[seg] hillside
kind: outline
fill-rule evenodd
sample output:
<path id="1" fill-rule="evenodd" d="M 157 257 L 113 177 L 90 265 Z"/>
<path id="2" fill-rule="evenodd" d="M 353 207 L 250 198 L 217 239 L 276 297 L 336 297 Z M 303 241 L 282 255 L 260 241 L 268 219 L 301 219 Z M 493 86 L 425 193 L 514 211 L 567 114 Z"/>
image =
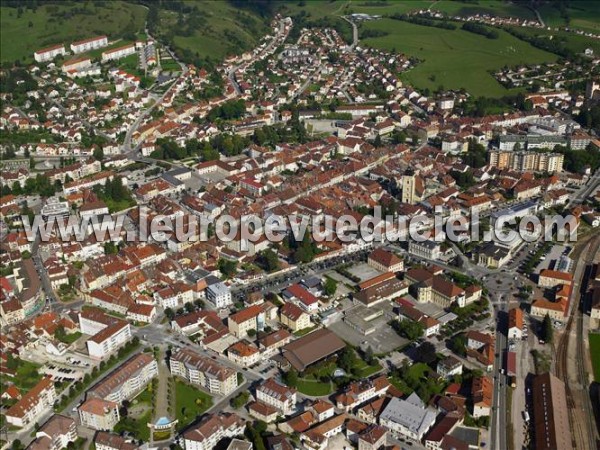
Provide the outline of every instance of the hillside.
<path id="1" fill-rule="evenodd" d="M 152 34 L 168 45 L 183 59 L 200 65 L 204 61 L 215 61 L 223 59 L 227 55 L 241 53 L 254 47 L 268 31 L 269 18 L 260 16 L 257 12 L 248 9 L 235 7 L 231 2 L 223 1 L 197 0 L 164 3 L 158 6 L 147 3 L 150 7 L 148 19 L 148 27 Z"/>
<path id="2" fill-rule="evenodd" d="M 5 6 L 0 6 L 0 33 L 1 37 L 0 58 L 2 63 L 18 61 L 25 63 L 33 61 L 33 52 L 41 48 L 62 42 L 68 44 L 73 41 L 102 34 L 108 35 L 110 40 L 126 37 L 132 38 L 143 29 L 148 9 L 142 6 L 121 1 L 85 1 L 71 2 L 65 1 L 39 6 L 35 10 Z"/>

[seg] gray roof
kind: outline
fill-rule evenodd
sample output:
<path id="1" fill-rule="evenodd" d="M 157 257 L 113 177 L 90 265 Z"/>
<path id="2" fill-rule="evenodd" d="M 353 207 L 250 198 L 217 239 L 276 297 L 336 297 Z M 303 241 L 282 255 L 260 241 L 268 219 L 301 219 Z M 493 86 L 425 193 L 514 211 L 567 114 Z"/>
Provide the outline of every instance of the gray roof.
<path id="1" fill-rule="evenodd" d="M 380 416 L 380 420 L 387 420 L 403 426 L 412 432 L 420 436 L 424 434 L 435 422 L 436 418 L 436 414 L 430 410 L 426 409 L 420 398 L 414 392 L 408 399 L 404 400 L 397 398 L 392 398 Z"/>

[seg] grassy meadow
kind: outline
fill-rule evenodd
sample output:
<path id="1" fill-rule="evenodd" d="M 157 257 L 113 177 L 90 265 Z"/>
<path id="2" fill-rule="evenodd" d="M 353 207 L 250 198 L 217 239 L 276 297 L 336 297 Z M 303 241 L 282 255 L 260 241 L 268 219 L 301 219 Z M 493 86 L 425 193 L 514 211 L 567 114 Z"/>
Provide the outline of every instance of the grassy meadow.
<path id="1" fill-rule="evenodd" d="M 68 45 L 74 41 L 104 34 L 109 35 L 109 41 L 118 39 L 126 32 L 137 32 L 142 30 L 146 16 L 146 9 L 141 6 L 119 1 L 104 2 L 99 6 L 93 2 L 66 2 L 62 4 L 52 4 L 40 6 L 34 11 L 30 9 L 23 9 L 19 15 L 19 9 L 5 6 L 0 6 L 0 61 L 5 62 L 12 62 L 16 60 L 26 63 L 33 61 L 33 52 L 42 48 L 61 43 Z"/>
<path id="2" fill-rule="evenodd" d="M 523 63 L 549 62 L 557 59 L 556 55 L 537 49 L 503 31 L 499 31 L 500 37 L 496 39 L 488 39 L 479 35 L 460 30 L 448 30 L 418 25 L 391 19 L 384 19 L 365 23 L 366 28 L 390 33 L 385 36 L 365 39 L 361 44 L 401 52 L 411 57 L 415 57 L 422 61 L 415 67 L 400 76 L 403 80 L 418 88 L 437 89 L 441 84 L 445 88 L 457 89 L 464 88 L 476 96 L 498 97 L 512 93 L 496 81 L 490 73 L 506 65 L 510 66 Z"/>

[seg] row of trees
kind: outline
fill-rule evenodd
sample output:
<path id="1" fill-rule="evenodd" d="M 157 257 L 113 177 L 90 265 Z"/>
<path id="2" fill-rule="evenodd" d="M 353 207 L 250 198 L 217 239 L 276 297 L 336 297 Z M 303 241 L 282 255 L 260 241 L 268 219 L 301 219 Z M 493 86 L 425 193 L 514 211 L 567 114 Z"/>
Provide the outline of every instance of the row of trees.
<path id="1" fill-rule="evenodd" d="M 413 15 L 396 13 L 390 16 L 392 19 L 399 20 L 423 26 L 433 27 L 442 29 L 453 30 L 457 28 L 455 24 L 445 20 L 439 20 L 431 18 L 427 18 Z"/>
<path id="2" fill-rule="evenodd" d="M 462 29 L 466 31 L 484 36 L 489 39 L 498 39 L 499 35 L 498 31 L 489 28 L 481 24 L 472 22 L 467 22 L 463 24 Z"/>

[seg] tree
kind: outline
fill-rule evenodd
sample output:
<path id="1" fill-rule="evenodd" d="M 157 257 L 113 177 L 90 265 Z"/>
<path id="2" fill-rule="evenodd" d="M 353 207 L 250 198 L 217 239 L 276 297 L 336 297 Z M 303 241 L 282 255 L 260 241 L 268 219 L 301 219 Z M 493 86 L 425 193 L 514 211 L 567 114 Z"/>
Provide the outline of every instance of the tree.
<path id="1" fill-rule="evenodd" d="M 366 363 L 370 365 L 373 364 L 374 359 L 374 355 L 372 347 L 369 345 L 365 352 L 364 358 Z"/>
<path id="2" fill-rule="evenodd" d="M 117 246 L 114 242 L 110 241 L 106 241 L 104 245 L 104 252 L 106 255 L 117 254 L 118 252 L 118 248 Z"/>
<path id="3" fill-rule="evenodd" d="M 102 161 L 104 158 L 104 153 L 102 148 L 100 147 L 98 147 L 94 149 L 93 154 L 94 159 L 95 159 L 98 161 Z"/>
<path id="4" fill-rule="evenodd" d="M 401 336 L 413 341 L 419 338 L 423 335 L 424 331 L 424 327 L 421 323 L 406 319 L 408 320 L 395 321 L 391 324 L 397 333 Z"/>
<path id="5" fill-rule="evenodd" d="M 205 304 L 203 300 L 199 299 L 198 299 L 194 301 L 194 305 L 198 308 L 200 309 L 204 308 Z"/>
<path id="6" fill-rule="evenodd" d="M 286 384 L 290 387 L 296 387 L 298 382 L 298 374 L 296 370 L 292 367 L 286 374 L 285 372 L 284 380 Z"/>
<path id="7" fill-rule="evenodd" d="M 466 350 L 467 340 L 465 334 L 459 334 L 452 337 L 449 342 L 448 346 L 453 352 L 460 356 L 466 356 Z"/>
<path id="8" fill-rule="evenodd" d="M 185 310 L 188 312 L 193 312 L 195 309 L 195 305 L 191 302 L 189 302 L 185 304 Z"/>
<path id="9" fill-rule="evenodd" d="M 237 269 L 237 261 L 233 261 L 225 258 L 220 258 L 217 265 L 219 270 L 225 277 L 230 278 L 236 273 Z"/>
<path id="10" fill-rule="evenodd" d="M 166 308 L 164 311 L 165 315 L 169 320 L 173 320 L 175 316 L 175 312 L 170 308 Z"/>
<path id="11" fill-rule="evenodd" d="M 12 355 L 12 353 L 8 353 L 6 367 L 11 370 L 14 370 L 18 369 L 19 365 L 19 360 Z"/>
<path id="12" fill-rule="evenodd" d="M 417 361 L 422 362 L 429 365 L 436 360 L 436 351 L 435 346 L 429 342 L 425 342 L 419 346 L 416 350 L 416 357 Z"/>
<path id="13" fill-rule="evenodd" d="M 267 249 L 259 253 L 258 262 L 267 272 L 273 272 L 279 270 L 280 266 L 279 258 L 275 252 L 271 249 Z"/>
<path id="14" fill-rule="evenodd" d="M 355 366 L 357 357 L 353 349 L 349 347 L 345 347 L 340 353 L 337 360 L 339 367 L 348 373 L 350 373 Z"/>
<path id="15" fill-rule="evenodd" d="M 325 282 L 323 286 L 324 293 L 328 296 L 330 296 L 334 295 L 337 289 L 337 281 L 329 277 L 327 277 Z"/>
<path id="16" fill-rule="evenodd" d="M 233 408 L 238 409 L 242 408 L 247 402 L 250 394 L 246 391 L 242 392 L 238 395 L 236 397 L 232 398 L 230 403 Z"/>
<path id="17" fill-rule="evenodd" d="M 63 325 L 59 325 L 56 329 L 54 335 L 59 341 L 64 342 L 64 341 L 66 338 L 66 333 L 65 329 Z"/>
<path id="18" fill-rule="evenodd" d="M 256 336 L 257 332 L 255 329 L 249 329 L 247 332 L 248 336 L 252 337 Z"/>
<path id="19" fill-rule="evenodd" d="M 553 324 L 551 319 L 549 315 L 547 313 L 543 320 L 542 329 L 542 334 L 543 340 L 547 343 L 552 343 L 553 339 Z"/>

